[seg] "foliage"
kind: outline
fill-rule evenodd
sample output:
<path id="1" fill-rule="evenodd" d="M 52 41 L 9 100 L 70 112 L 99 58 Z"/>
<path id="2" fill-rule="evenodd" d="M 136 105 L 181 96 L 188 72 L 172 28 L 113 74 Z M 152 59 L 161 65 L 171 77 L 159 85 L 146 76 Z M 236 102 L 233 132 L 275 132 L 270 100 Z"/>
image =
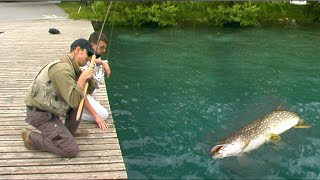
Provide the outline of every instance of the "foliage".
<path id="1" fill-rule="evenodd" d="M 112 12 L 114 17 L 108 20 L 111 21 L 115 21 L 115 24 L 129 26 L 133 26 L 154 25 L 162 27 L 167 26 L 173 26 L 177 25 L 176 19 L 177 15 L 176 13 L 178 9 L 173 3 L 168 1 L 168 2 L 159 3 L 127 2 L 128 3 L 120 2 L 114 2 Z M 93 3 L 93 7 L 96 11 L 96 12 L 100 14 L 105 15 L 105 10 L 109 3 L 100 1 Z M 99 17 L 100 21 L 103 18 Z"/>
<path id="2" fill-rule="evenodd" d="M 307 23 L 315 23 L 319 22 L 320 12 L 320 6 L 318 2 L 308 2 L 308 5 L 299 6 L 299 5 L 288 4 L 287 2 L 261 2 L 256 4 L 260 5 L 259 6 L 260 8 L 259 19 L 258 17 L 259 22 L 263 23 L 264 22 L 284 22 L 287 20 L 295 20 L 300 23 L 306 24 Z"/>
<path id="3" fill-rule="evenodd" d="M 308 23 L 318 23 L 320 20 L 320 3 L 316 2 L 308 2 L 308 5 L 301 6 L 289 4 L 289 2 L 280 1 L 262 2 L 246 2 L 226 1 L 214 2 L 210 1 L 206 2 L 190 1 L 161 1 L 140 1 L 132 2 L 116 1 L 112 3 L 112 7 L 109 13 L 107 21 L 118 26 L 136 26 L 138 27 L 148 25 L 160 27 L 175 26 L 197 25 L 222 26 L 234 25 L 243 27 L 254 26 L 259 26 L 262 24 L 285 24 L 289 22 Z M 83 8 L 80 13 L 77 13 L 80 4 L 73 2 L 64 2 L 58 5 L 69 14 L 70 18 L 79 19 L 95 19 L 99 21 L 103 21 L 110 2 L 104 1 L 96 1 Z"/>
<path id="4" fill-rule="evenodd" d="M 217 4 L 215 1 L 215 3 L 209 2 L 201 2 L 193 1 L 187 2 L 189 1 L 186 1 L 182 2 L 175 2 L 176 6 L 177 8 L 178 6 L 178 10 L 177 14 L 179 15 L 179 19 L 177 20 L 180 25 L 186 25 L 193 24 L 191 25 L 203 24 L 207 23 L 207 7 L 210 6 Z"/>
<path id="5" fill-rule="evenodd" d="M 244 3 L 237 3 L 229 5 L 222 5 L 224 4 L 219 5 L 216 9 L 214 9 L 210 7 L 207 8 L 208 14 L 208 22 L 214 26 L 222 26 L 230 24 L 234 24 L 242 26 L 257 26 L 258 24 L 257 18 L 260 9 L 255 5 L 250 2 L 246 2 Z"/>
<path id="6" fill-rule="evenodd" d="M 89 20 L 97 19 L 97 14 L 94 13 L 91 7 L 91 5 L 82 5 L 79 14 L 78 12 L 80 5 L 78 2 L 65 2 L 57 4 L 60 7 L 69 15 L 69 18 L 76 19 L 91 19 Z"/>

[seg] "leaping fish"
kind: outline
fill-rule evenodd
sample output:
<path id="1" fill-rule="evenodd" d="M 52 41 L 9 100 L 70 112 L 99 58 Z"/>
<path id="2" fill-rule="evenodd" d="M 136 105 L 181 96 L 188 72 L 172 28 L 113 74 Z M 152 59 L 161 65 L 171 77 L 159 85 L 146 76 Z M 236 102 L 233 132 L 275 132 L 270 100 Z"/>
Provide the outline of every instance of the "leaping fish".
<path id="1" fill-rule="evenodd" d="M 310 126 L 308 125 L 295 113 L 283 110 L 274 110 L 269 114 L 259 119 L 253 121 L 241 128 L 225 139 L 223 140 L 217 145 L 211 149 L 210 154 L 215 159 L 227 157 L 232 156 L 238 156 L 245 152 L 248 152 L 255 149 L 259 148 L 263 144 L 270 141 L 277 142 L 282 138 L 278 135 L 293 127 L 296 128 L 309 128 Z"/>

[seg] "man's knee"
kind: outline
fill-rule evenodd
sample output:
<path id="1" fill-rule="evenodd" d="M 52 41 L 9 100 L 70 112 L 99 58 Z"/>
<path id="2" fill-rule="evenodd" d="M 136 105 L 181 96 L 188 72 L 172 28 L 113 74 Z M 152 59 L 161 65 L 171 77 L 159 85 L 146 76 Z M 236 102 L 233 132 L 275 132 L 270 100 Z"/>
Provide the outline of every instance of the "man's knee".
<path id="1" fill-rule="evenodd" d="M 71 134 L 69 133 L 65 134 L 61 133 L 62 134 L 57 134 L 52 140 L 56 146 L 60 148 L 60 150 L 61 156 L 71 158 L 76 157 L 79 152 L 79 148 L 78 145 Z"/>
<path id="2" fill-rule="evenodd" d="M 106 109 L 104 109 L 101 113 L 101 118 L 105 120 L 108 118 L 109 114 L 108 110 Z"/>
<path id="3" fill-rule="evenodd" d="M 72 148 L 68 149 L 68 152 L 67 150 L 64 156 L 68 158 L 73 158 L 77 156 L 79 152 L 80 151 L 78 146 L 73 146 Z"/>

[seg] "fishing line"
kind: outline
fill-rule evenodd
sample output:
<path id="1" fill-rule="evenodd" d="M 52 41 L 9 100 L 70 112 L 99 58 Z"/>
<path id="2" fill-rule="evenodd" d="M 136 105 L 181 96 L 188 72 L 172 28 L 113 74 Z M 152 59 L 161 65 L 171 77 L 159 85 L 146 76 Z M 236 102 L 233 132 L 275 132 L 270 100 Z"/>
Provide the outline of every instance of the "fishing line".
<path id="1" fill-rule="evenodd" d="M 112 1 L 110 1 L 110 3 L 108 7 L 108 9 L 105 16 L 104 21 L 101 28 L 98 39 L 97 43 L 99 43 L 101 36 L 103 30 L 105 25 L 106 21 L 107 18 L 112 5 Z M 97 46 L 95 51 L 97 51 L 98 46 Z"/>
<path id="2" fill-rule="evenodd" d="M 113 21 L 110 34 L 110 40 L 108 44 L 107 57 L 107 61 L 108 59 L 108 57 L 110 53 L 110 48 L 111 44 L 112 36 L 114 25 L 115 17 L 115 13 L 113 16 Z"/>
<path id="3" fill-rule="evenodd" d="M 80 102 L 77 112 L 76 121 L 80 121 L 81 116 L 82 116 L 84 104 L 85 97 L 83 97 Z M 105 23 L 111 7 L 112 5 L 112 1 L 110 1 L 110 3 L 104 19 L 104 21 L 101 28 L 98 39 L 97 43 L 99 43 L 101 37 L 102 31 L 104 28 Z M 98 44 L 97 44 L 94 54 L 92 57 L 89 67 L 93 68 L 95 65 L 96 52 L 98 47 Z M 87 92 L 88 86 L 89 86 L 87 81 L 83 90 L 85 95 Z"/>

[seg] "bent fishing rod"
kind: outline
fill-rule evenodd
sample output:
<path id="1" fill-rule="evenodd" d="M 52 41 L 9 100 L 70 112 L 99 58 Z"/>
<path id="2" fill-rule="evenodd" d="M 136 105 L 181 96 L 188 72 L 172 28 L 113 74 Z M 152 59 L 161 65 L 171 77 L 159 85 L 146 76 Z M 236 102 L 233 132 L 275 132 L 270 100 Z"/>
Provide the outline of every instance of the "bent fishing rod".
<path id="1" fill-rule="evenodd" d="M 88 81 L 87 81 L 83 90 L 84 96 L 81 100 L 77 111 L 76 121 L 79 121 L 81 118 L 83 111 L 84 103 L 85 99 L 89 84 Z M 110 3 L 104 19 L 104 21 L 101 28 L 97 43 L 99 43 L 101 37 L 102 31 L 104 28 L 104 26 L 106 22 L 107 17 L 109 13 L 110 9 L 112 5 L 112 1 L 110 1 Z M 93 69 L 95 65 L 96 53 L 98 46 L 98 44 L 95 50 L 95 52 L 92 56 L 89 67 L 87 68 L 91 68 Z"/>

